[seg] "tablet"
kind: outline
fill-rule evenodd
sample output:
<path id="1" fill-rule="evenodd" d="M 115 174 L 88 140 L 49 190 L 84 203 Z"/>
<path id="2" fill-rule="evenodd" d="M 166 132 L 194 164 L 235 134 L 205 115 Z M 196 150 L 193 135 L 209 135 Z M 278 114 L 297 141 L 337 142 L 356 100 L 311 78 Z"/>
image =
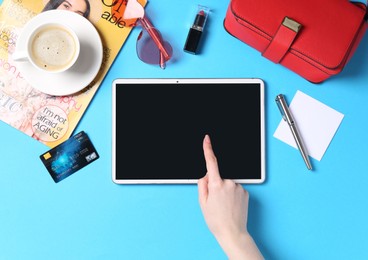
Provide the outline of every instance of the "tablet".
<path id="1" fill-rule="evenodd" d="M 259 79 L 246 79 L 118 79 L 113 82 L 112 91 L 112 115 L 112 180 L 118 184 L 180 183 L 195 183 L 206 174 L 206 168 L 202 146 L 205 135 L 209 134 L 218 161 L 221 177 L 225 179 L 232 179 L 239 183 L 262 183 L 265 179 L 265 149 L 264 82 Z"/>

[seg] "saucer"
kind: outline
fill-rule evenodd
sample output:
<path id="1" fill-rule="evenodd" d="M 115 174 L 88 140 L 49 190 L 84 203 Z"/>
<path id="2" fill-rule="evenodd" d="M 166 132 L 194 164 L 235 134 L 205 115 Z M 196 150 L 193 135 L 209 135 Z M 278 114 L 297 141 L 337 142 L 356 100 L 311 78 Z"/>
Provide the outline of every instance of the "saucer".
<path id="1" fill-rule="evenodd" d="M 49 95 L 60 96 L 73 94 L 83 89 L 90 84 L 97 74 L 101 66 L 103 55 L 103 48 L 100 36 L 92 23 L 80 15 L 70 11 L 60 10 L 52 10 L 41 13 L 33 18 L 26 24 L 21 33 L 17 42 L 16 51 L 22 51 L 26 49 L 26 40 L 30 32 L 41 23 L 48 22 L 60 22 L 73 29 L 78 36 L 80 43 L 80 54 L 75 64 L 67 71 L 59 73 L 44 72 L 34 67 L 30 62 L 26 61 L 16 62 L 19 69 L 28 83 L 38 90 Z"/>

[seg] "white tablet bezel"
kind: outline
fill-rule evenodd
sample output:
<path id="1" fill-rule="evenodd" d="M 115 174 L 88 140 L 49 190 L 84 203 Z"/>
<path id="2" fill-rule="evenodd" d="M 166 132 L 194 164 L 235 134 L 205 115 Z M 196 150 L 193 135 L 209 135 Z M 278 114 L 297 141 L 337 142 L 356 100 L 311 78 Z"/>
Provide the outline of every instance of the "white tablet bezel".
<path id="1" fill-rule="evenodd" d="M 266 175 L 265 162 L 265 105 L 264 98 L 265 94 L 264 83 L 261 79 L 253 78 L 192 78 L 184 79 L 186 78 L 174 79 L 155 79 L 151 78 L 147 79 L 130 78 L 131 79 L 117 79 L 113 81 L 112 86 L 112 179 L 114 183 L 119 184 L 193 184 L 198 182 L 198 179 L 179 179 L 175 180 L 169 179 L 170 180 L 160 179 L 161 180 L 154 179 L 136 180 L 132 179 L 126 180 L 116 179 L 116 127 L 116 86 L 119 84 L 140 84 L 144 83 L 151 84 L 163 84 L 167 83 L 172 84 L 178 83 L 183 84 L 190 84 L 223 83 L 237 83 L 252 84 L 256 83 L 260 85 L 261 98 L 260 102 L 261 106 L 260 110 L 261 112 L 261 179 L 234 179 L 235 182 L 243 184 L 255 184 L 264 183 Z"/>

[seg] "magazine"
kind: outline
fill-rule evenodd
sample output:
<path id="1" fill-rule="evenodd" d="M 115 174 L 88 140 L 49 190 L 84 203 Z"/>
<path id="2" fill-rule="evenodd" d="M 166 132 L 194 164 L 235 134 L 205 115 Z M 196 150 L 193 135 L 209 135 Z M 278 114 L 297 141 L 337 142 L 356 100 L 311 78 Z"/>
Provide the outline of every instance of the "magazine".
<path id="1" fill-rule="evenodd" d="M 88 86 L 78 93 L 67 96 L 51 96 L 38 91 L 28 84 L 17 67 L 17 63 L 12 60 L 18 38 L 25 24 L 32 18 L 40 13 L 50 9 L 71 8 L 70 1 L 56 0 L 4 0 L 0 7 L 0 119 L 6 123 L 50 147 L 54 147 L 68 139 L 73 132 L 103 80 L 110 67 L 127 38 L 132 28 L 124 26 L 121 13 L 128 0 L 73 0 L 73 2 L 82 1 L 85 13 L 79 13 L 86 17 L 96 28 L 101 38 L 103 45 L 103 58 L 101 67 L 96 77 Z M 147 1 L 138 1 L 144 6 Z M 47 120 L 48 116 L 52 116 L 52 120 Z"/>

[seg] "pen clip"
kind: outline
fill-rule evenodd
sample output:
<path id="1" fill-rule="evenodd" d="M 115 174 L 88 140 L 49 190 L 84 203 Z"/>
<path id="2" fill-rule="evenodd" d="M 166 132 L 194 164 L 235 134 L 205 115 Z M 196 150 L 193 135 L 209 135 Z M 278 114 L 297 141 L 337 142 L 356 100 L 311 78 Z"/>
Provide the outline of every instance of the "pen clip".
<path id="1" fill-rule="evenodd" d="M 281 99 L 284 97 L 282 96 L 284 95 L 281 94 L 277 95 L 275 100 L 277 105 L 279 109 L 283 119 L 286 121 L 287 121 L 286 116 L 284 110 L 283 106 L 282 108 Z"/>
<path id="2" fill-rule="evenodd" d="M 286 102 L 283 94 L 278 94 L 280 95 L 277 95 L 275 100 L 282 116 L 285 121 L 290 125 L 294 125 L 294 119 L 289 110 L 288 106 Z"/>

